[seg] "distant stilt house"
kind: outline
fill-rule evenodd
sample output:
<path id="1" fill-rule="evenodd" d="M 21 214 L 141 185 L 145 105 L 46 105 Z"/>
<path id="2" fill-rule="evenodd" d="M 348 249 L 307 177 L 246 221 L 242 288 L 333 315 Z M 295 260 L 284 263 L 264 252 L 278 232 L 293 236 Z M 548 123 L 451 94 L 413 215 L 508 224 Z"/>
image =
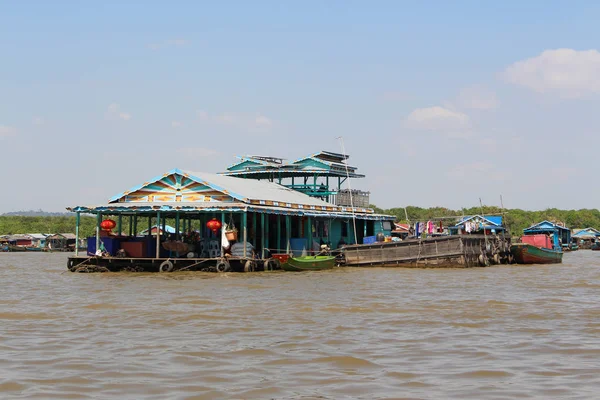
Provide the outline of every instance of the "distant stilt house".
<path id="1" fill-rule="evenodd" d="M 471 216 L 462 217 L 454 226 L 447 227 L 450 235 L 465 234 L 487 234 L 502 233 L 506 231 L 505 227 L 503 225 L 503 220 L 502 216 L 486 215 L 485 216 L 479 215 L 475 215 Z"/>
<path id="2" fill-rule="evenodd" d="M 33 239 L 30 235 L 26 234 L 15 234 L 13 235 L 9 235 L 7 238 L 10 245 L 24 248 L 30 246 L 32 246 L 33 240 Z"/>
<path id="3" fill-rule="evenodd" d="M 8 242 L 9 244 L 7 237 L 5 236 L 0 236 L 0 251 L 3 252 L 7 252 L 9 249 Z"/>
<path id="4" fill-rule="evenodd" d="M 572 241 L 581 249 L 590 249 L 592 245 L 598 241 L 600 236 L 600 231 L 591 227 L 580 229 L 572 229 Z"/>
<path id="5" fill-rule="evenodd" d="M 31 246 L 35 248 L 43 249 L 46 245 L 46 240 L 48 235 L 47 235 L 40 233 L 32 233 L 27 235 L 32 238 Z"/>
<path id="6" fill-rule="evenodd" d="M 152 236 L 155 236 L 158 231 L 160 235 L 167 235 L 174 234 L 177 232 L 175 228 L 171 226 L 167 225 L 164 226 L 164 230 L 160 227 L 159 227 L 155 225 L 151 227 L 150 231 Z M 148 228 L 147 228 L 142 231 L 138 233 L 138 236 L 147 236 L 148 234 Z"/>
<path id="7" fill-rule="evenodd" d="M 74 251 L 76 248 L 77 239 L 75 234 L 69 233 L 62 233 L 58 234 L 54 234 L 47 237 L 47 249 L 51 251 Z"/>

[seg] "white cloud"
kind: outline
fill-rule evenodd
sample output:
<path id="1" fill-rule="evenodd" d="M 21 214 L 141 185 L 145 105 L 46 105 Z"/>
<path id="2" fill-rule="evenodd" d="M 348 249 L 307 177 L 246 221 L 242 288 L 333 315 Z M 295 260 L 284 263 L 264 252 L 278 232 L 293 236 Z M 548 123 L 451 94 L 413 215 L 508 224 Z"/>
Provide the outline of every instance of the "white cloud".
<path id="1" fill-rule="evenodd" d="M 172 121 L 171 124 L 172 127 L 175 128 L 183 127 L 185 125 L 182 122 L 178 121 Z"/>
<path id="2" fill-rule="evenodd" d="M 256 117 L 255 122 L 256 126 L 259 127 L 263 127 L 267 128 L 272 126 L 273 124 L 272 120 L 264 116 L 260 115 Z"/>
<path id="3" fill-rule="evenodd" d="M 198 110 L 196 113 L 197 116 L 200 121 L 207 121 L 209 118 L 209 113 L 203 110 Z"/>
<path id="4" fill-rule="evenodd" d="M 490 110 L 498 107 L 498 101 L 495 92 L 492 91 L 482 86 L 470 86 L 472 87 L 463 88 L 459 93 L 455 101 L 455 103 L 458 108 L 465 109 Z"/>
<path id="5" fill-rule="evenodd" d="M 553 50 L 546 50 L 538 56 L 514 63 L 505 70 L 504 75 L 507 82 L 526 87 L 540 93 L 548 93 L 552 92 L 566 98 L 580 97 L 586 94 L 600 92 L 600 53 L 596 50 L 579 51 L 565 48 Z"/>
<path id="6" fill-rule="evenodd" d="M 404 126 L 409 129 L 435 131 L 443 133 L 449 137 L 461 138 L 468 137 L 472 135 L 469 116 L 461 112 L 452 110 L 438 106 L 433 107 L 416 109 L 409 114 L 404 121 Z"/>
<path id="7" fill-rule="evenodd" d="M 186 148 L 181 148 L 177 150 L 177 152 L 186 156 L 199 158 L 206 157 L 212 157 L 220 154 L 219 152 L 213 149 L 210 149 L 198 147 L 184 147 Z"/>
<path id="8" fill-rule="evenodd" d="M 119 104 L 113 103 L 108 106 L 108 109 L 106 115 L 106 119 L 113 120 L 119 119 L 127 121 L 131 119 L 131 114 L 127 112 L 121 111 L 120 108 Z"/>
<path id="9" fill-rule="evenodd" d="M 0 138 L 15 136 L 17 132 L 16 128 L 13 127 L 0 125 Z"/>
<path id="10" fill-rule="evenodd" d="M 32 124 L 37 125 L 43 125 L 45 122 L 43 118 L 38 116 L 37 116 L 32 119 Z"/>

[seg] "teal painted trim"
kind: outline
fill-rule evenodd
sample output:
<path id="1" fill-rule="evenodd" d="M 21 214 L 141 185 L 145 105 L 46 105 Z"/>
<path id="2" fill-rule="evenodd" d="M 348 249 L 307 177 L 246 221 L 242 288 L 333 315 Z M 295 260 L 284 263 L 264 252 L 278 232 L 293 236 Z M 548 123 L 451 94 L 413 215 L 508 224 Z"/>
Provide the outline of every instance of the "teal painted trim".
<path id="1" fill-rule="evenodd" d="M 277 215 L 277 244 L 276 242 L 277 248 L 277 252 L 278 254 L 281 250 L 281 215 Z"/>
<path id="2" fill-rule="evenodd" d="M 290 248 L 291 230 L 291 216 L 287 215 L 285 216 L 286 232 L 286 253 L 289 252 Z"/>
<path id="3" fill-rule="evenodd" d="M 253 245 L 256 246 L 257 244 L 257 233 L 258 235 L 257 226 L 257 213 L 253 211 L 252 216 L 253 235 L 252 240 L 254 241 Z"/>
<path id="4" fill-rule="evenodd" d="M 79 238 L 80 218 L 80 214 L 78 211 L 76 214 L 76 229 L 75 236 L 76 234 L 75 252 L 75 256 L 78 256 L 79 254 Z"/>
<path id="5" fill-rule="evenodd" d="M 247 212 L 244 212 L 242 216 L 242 226 L 243 240 L 244 248 L 243 252 L 243 256 L 246 257 L 247 237 Z"/>
<path id="6" fill-rule="evenodd" d="M 264 255 L 265 241 L 266 230 L 265 223 L 265 215 L 263 212 L 261 215 L 261 258 L 264 259 Z"/>
<path id="7" fill-rule="evenodd" d="M 225 214 L 223 211 L 221 214 L 221 230 L 223 231 L 225 228 L 225 223 L 226 225 L 225 218 Z M 224 257 L 224 251 L 222 239 L 223 236 L 223 232 L 221 232 L 221 236 L 219 239 L 220 246 L 221 252 L 221 257 Z"/>
<path id="8" fill-rule="evenodd" d="M 308 216 L 306 223 L 306 228 L 305 235 L 307 242 L 307 255 L 312 255 L 312 218 Z"/>
<path id="9" fill-rule="evenodd" d="M 159 210 L 157 213 L 157 221 L 156 225 L 157 229 L 156 236 L 156 258 L 160 258 L 160 243 L 161 219 L 161 215 Z M 149 232 L 151 235 L 151 230 Z"/>
<path id="10" fill-rule="evenodd" d="M 100 213 L 97 214 L 96 227 L 96 250 L 97 252 L 100 248 L 100 225 L 102 217 L 102 214 Z"/>

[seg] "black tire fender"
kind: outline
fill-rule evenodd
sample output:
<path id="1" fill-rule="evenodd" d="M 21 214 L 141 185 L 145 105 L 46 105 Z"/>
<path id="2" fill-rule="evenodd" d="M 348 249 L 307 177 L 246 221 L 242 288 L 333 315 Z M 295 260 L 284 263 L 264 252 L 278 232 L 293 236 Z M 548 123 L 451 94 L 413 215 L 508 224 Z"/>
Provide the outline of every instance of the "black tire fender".
<path id="1" fill-rule="evenodd" d="M 229 272 L 231 269 L 230 263 L 226 260 L 221 260 L 217 262 L 216 267 L 217 272 Z"/>
<path id="2" fill-rule="evenodd" d="M 168 260 L 166 260 L 162 262 L 159 267 L 159 272 L 172 272 L 174 266 L 172 262 Z"/>

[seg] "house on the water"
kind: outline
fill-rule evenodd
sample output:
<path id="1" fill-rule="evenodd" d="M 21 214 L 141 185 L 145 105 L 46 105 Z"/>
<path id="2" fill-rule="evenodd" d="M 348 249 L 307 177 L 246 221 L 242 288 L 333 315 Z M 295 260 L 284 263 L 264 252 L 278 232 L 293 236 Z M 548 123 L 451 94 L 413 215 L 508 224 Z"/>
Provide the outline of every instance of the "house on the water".
<path id="1" fill-rule="evenodd" d="M 591 227 L 580 229 L 572 229 L 572 242 L 577 245 L 581 249 L 590 249 L 593 244 L 597 242 L 600 235 L 600 231 Z"/>
<path id="2" fill-rule="evenodd" d="M 547 234 L 553 239 L 553 246 L 556 248 L 562 248 L 569 247 L 571 242 L 571 230 L 561 223 L 545 220 L 523 230 L 524 235 Z"/>
<path id="3" fill-rule="evenodd" d="M 118 270 L 135 264 L 142 270 L 167 271 L 182 269 L 252 270 L 268 266 L 273 254 L 290 252 L 317 252 L 324 243 L 335 249 L 346 243 L 362 243 L 363 238 L 381 233 L 387 236 L 391 233 L 394 217 L 375 213 L 368 205 L 368 192 L 361 192 L 357 198 L 349 196 L 338 198 L 342 184 L 349 178 L 363 177 L 355 172 L 356 168 L 345 164 L 347 157 L 326 151 L 289 163 L 284 163 L 282 159 L 252 156 L 243 158 L 222 174 L 185 171 L 174 169 L 112 197 L 107 203 L 93 206 L 78 205 L 68 208 L 76 214 L 78 236 L 81 213 L 96 215 L 96 235 L 88 240 L 88 254 L 81 256 L 77 254 L 68 260 L 71 271 L 82 262 L 92 262 L 111 270 Z M 243 245 L 243 256 L 229 257 L 222 229 L 238 230 L 237 241 Z M 114 219 L 117 232 L 122 232 L 123 218 L 128 219 L 130 232 L 126 236 L 101 234 L 102 221 L 106 218 Z M 175 228 L 175 235 L 151 235 L 137 237 L 138 226 L 146 226 L 149 232 L 157 225 L 165 233 L 167 223 Z M 179 251 L 183 246 L 164 245 L 166 241 L 186 242 L 188 251 Z M 102 257 L 89 257 L 103 248 Z M 194 243 L 189 243 L 189 237 L 194 237 Z M 204 251 L 218 249 L 218 253 Z M 189 235 L 193 231 L 198 235 Z"/>
<path id="4" fill-rule="evenodd" d="M 450 235 L 465 234 L 493 234 L 505 232 L 507 230 L 503 225 L 503 220 L 502 216 L 494 215 L 475 215 L 469 216 L 461 217 L 457 223 L 453 226 L 449 226 L 448 229 Z"/>

